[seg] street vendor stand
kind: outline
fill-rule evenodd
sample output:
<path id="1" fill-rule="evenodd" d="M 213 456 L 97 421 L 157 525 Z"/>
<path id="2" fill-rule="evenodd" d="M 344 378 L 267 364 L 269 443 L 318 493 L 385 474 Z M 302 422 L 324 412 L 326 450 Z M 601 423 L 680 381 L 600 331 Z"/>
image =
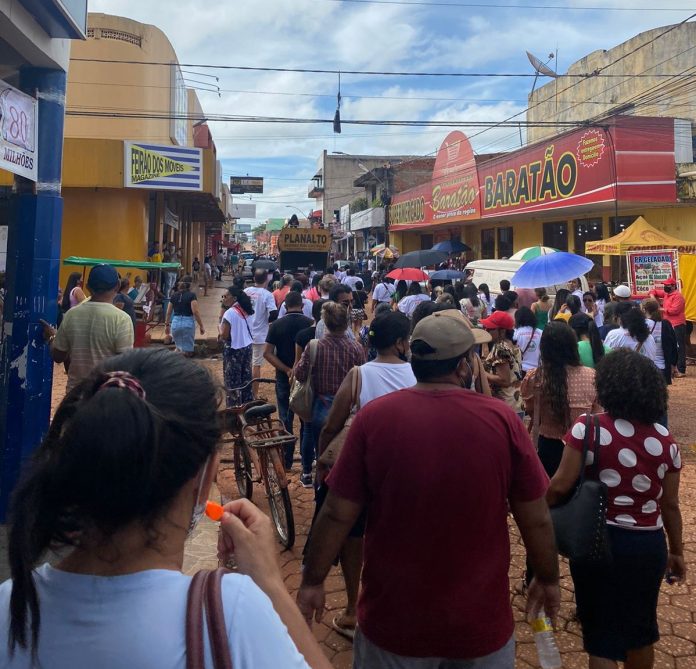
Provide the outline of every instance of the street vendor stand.
<path id="1" fill-rule="evenodd" d="M 178 271 L 182 268 L 180 263 L 160 263 L 145 261 L 137 261 L 114 259 L 93 258 L 70 256 L 63 260 L 64 265 L 82 267 L 83 283 L 86 283 L 86 271 L 87 267 L 104 264 L 112 266 L 120 270 L 146 270 L 155 274 L 157 285 L 160 285 L 160 275 L 163 270 Z M 142 347 L 147 344 L 148 334 L 152 329 L 163 323 L 166 311 L 166 306 L 168 302 L 166 295 L 163 307 L 155 321 L 155 304 L 150 305 L 149 310 L 145 310 L 146 305 L 142 303 L 136 303 L 136 311 L 137 319 L 135 328 L 134 347 Z"/>

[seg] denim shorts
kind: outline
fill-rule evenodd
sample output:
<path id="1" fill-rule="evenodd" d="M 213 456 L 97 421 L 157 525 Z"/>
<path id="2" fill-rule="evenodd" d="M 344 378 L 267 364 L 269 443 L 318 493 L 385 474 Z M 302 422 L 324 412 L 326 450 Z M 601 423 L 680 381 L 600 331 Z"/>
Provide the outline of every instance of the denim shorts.
<path id="1" fill-rule="evenodd" d="M 195 321 L 193 316 L 186 316 L 174 315 L 171 321 L 171 332 L 176 348 L 183 352 L 190 353 L 194 352 L 195 330 Z"/>

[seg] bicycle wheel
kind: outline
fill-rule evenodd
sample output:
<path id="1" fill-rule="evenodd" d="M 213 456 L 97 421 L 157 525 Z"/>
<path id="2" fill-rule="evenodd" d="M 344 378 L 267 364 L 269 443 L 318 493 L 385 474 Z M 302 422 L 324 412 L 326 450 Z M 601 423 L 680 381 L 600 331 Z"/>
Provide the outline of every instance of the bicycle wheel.
<path id="1" fill-rule="evenodd" d="M 252 465 L 250 457 L 246 447 L 236 441 L 233 450 L 233 455 L 235 478 L 238 490 L 241 497 L 251 500 L 253 494 Z"/>
<path id="2" fill-rule="evenodd" d="M 283 546 L 288 549 L 294 545 L 295 537 L 294 517 L 289 492 L 287 486 L 283 486 L 279 478 L 277 466 L 284 472 L 279 451 L 275 449 L 263 449 L 260 454 L 264 480 L 272 519 L 277 533 Z"/>

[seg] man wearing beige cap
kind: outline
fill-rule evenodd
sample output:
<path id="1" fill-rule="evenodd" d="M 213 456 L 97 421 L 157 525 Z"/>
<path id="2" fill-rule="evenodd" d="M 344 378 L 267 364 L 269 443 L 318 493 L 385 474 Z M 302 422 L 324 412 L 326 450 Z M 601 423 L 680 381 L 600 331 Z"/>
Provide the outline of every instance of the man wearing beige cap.
<path id="1" fill-rule="evenodd" d="M 543 607 L 548 615 L 555 616 L 559 608 L 558 565 L 549 511 L 544 497 L 548 481 L 521 420 L 504 403 L 468 390 L 471 380 L 469 354 L 476 340 L 461 314 L 450 310 L 435 313 L 418 322 L 411 337 L 412 367 L 418 384 L 371 401 L 357 412 L 339 459 L 328 476 L 329 495 L 318 517 L 309 544 L 298 603 L 308 622 L 321 619 L 325 602 L 323 582 L 349 530 L 362 511 L 367 510 L 362 587 L 358 608 L 358 626 L 354 642 L 354 668 L 429 669 L 446 666 L 452 669 L 513 669 L 515 653 L 508 576 L 510 557 L 507 511 L 511 508 L 537 575 L 529 588 L 528 608 L 533 614 Z"/>

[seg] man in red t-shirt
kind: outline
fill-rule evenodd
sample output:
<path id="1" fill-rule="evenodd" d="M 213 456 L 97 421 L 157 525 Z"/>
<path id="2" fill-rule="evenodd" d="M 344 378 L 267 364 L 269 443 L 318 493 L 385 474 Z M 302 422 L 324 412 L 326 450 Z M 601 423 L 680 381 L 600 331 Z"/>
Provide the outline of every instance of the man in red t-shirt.
<path id="1" fill-rule="evenodd" d="M 544 497 L 548 481 L 521 420 L 503 402 L 466 390 L 472 381 L 469 356 L 475 340 L 461 313 L 451 310 L 433 314 L 419 322 L 412 335 L 412 366 L 418 385 L 387 395 L 369 403 L 357 413 L 340 456 L 327 481 L 330 491 L 312 532 L 297 603 L 308 621 L 321 619 L 325 601 L 323 582 L 349 531 L 364 508 L 367 512 L 362 583 L 354 648 L 354 667 L 431 667 L 421 658 L 431 658 L 433 668 L 445 660 L 452 669 L 478 658 L 477 667 L 514 668 L 513 616 L 511 611 L 508 576 L 510 552 L 507 518 L 509 506 L 520 529 L 536 578 L 529 586 L 528 609 L 534 614 L 542 607 L 553 617 L 559 609 L 558 564 L 550 516 Z"/>
<path id="2" fill-rule="evenodd" d="M 677 370 L 673 375 L 678 378 L 686 375 L 686 333 L 685 300 L 678 288 L 676 280 L 671 277 L 663 282 L 663 290 L 655 289 L 650 291 L 650 295 L 657 297 L 662 299 L 662 309 L 664 318 L 670 322 L 673 327 L 677 341 L 678 356 L 677 359 Z"/>

